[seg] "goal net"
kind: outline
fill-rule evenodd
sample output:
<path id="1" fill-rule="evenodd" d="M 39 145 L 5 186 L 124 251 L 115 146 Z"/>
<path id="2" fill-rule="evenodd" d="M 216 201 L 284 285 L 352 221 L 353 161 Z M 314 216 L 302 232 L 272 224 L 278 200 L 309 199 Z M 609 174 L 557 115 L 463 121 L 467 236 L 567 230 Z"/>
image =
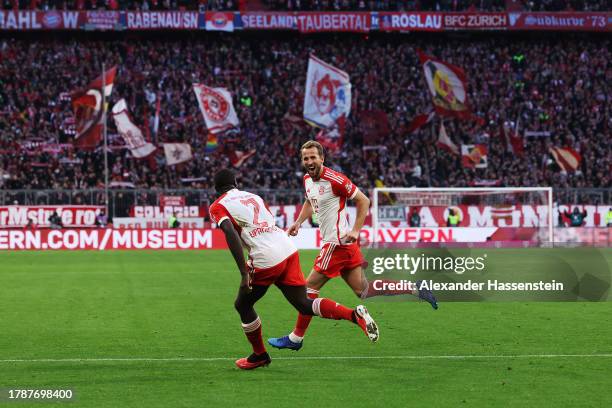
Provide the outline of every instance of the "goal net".
<path id="1" fill-rule="evenodd" d="M 368 238 L 371 244 L 392 243 L 497 242 L 518 245 L 551 246 L 553 242 L 553 216 L 552 187 L 510 188 L 488 188 L 375 188 L 373 192 L 372 207 L 372 235 Z"/>

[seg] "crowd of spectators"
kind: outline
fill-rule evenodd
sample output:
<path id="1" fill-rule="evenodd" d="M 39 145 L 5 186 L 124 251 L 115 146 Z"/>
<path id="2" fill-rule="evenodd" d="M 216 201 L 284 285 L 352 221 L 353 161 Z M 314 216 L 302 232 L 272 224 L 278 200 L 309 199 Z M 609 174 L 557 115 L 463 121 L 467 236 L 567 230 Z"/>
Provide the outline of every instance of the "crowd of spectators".
<path id="1" fill-rule="evenodd" d="M 182 34 L 169 39 L 138 36 L 127 39 L 48 37 L 44 39 L 0 38 L 0 189 L 71 189 L 103 186 L 103 151 L 83 152 L 62 145 L 47 150 L 39 146 L 69 143 L 72 112 L 67 93 L 84 86 L 99 74 L 102 64 L 119 66 L 111 103 L 125 97 L 136 123 L 147 128 L 154 142 L 188 142 L 192 147 L 194 160 L 176 167 L 166 167 L 161 151 L 153 160 L 133 160 L 109 120 L 110 149 L 110 178 L 114 185 L 148 188 L 211 188 L 214 171 L 230 165 L 229 151 L 256 149 L 257 153 L 238 169 L 242 185 L 248 188 L 300 189 L 302 185 L 299 145 L 315 136 L 316 130 L 300 122 L 308 55 L 312 53 L 349 73 L 353 88 L 352 110 L 341 151 L 328 156 L 328 164 L 349 175 L 364 190 L 382 182 L 389 186 L 469 186 L 491 181 L 505 186 L 612 187 L 610 172 L 612 168 L 612 88 L 612 58 L 609 36 L 478 36 L 470 38 L 451 36 L 329 36 L 213 35 Z M 463 169 L 460 158 L 436 147 L 440 119 L 409 135 L 407 128 L 414 116 L 431 110 L 431 102 L 416 54 L 416 47 L 465 69 L 469 83 L 469 98 L 475 112 L 484 122 L 445 120 L 446 131 L 456 145 L 479 142 L 489 145 L 487 169 Z M 191 85 L 196 82 L 230 89 L 241 125 L 239 132 L 221 137 L 216 151 L 206 152 L 207 133 Z M 363 112 L 383 111 L 389 121 L 389 134 L 374 142 L 385 149 L 364 150 Z M 548 152 L 549 146 L 572 147 L 584 158 L 577 173 L 560 171 Z M 536 134 L 525 138 L 525 156 L 510 154 L 499 137 L 502 122 L 512 126 L 518 121 L 519 134 Z M 160 98 L 160 125 L 157 135 L 153 129 L 156 101 Z"/>
<path id="2" fill-rule="evenodd" d="M 259 1 L 237 0 L 1 0 L 0 5 L 5 9 L 68 10 L 194 10 L 204 11 L 211 10 L 217 11 L 222 10 L 232 11 L 241 10 L 309 11 L 415 11 L 419 10 L 430 11 L 490 11 L 519 10 L 542 11 L 605 11 L 610 10 L 610 2 L 606 0 L 263 0 Z"/>

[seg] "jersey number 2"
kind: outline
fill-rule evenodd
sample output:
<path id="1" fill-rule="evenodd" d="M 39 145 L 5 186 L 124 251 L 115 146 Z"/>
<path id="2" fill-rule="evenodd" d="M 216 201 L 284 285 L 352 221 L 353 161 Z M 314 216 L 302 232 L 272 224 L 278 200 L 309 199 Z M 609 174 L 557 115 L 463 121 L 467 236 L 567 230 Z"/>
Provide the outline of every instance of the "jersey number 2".
<path id="1" fill-rule="evenodd" d="M 259 204 L 254 198 L 250 198 L 245 200 L 240 200 L 241 203 L 246 206 L 253 206 L 254 213 L 253 224 L 259 227 L 268 227 L 268 223 L 264 221 L 260 222 L 259 220 L 260 208 Z"/>

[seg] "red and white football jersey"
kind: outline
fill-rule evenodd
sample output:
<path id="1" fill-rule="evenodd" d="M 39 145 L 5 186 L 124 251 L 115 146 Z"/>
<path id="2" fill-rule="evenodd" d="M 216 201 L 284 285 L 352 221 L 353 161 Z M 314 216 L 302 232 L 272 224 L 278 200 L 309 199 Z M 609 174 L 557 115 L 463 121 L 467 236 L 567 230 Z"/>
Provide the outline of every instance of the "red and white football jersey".
<path id="1" fill-rule="evenodd" d="M 358 188 L 344 175 L 323 166 L 318 180 L 313 180 L 307 173 L 304 177 L 304 185 L 306 192 L 306 197 L 310 202 L 314 210 L 318 217 L 318 221 L 323 243 L 327 243 L 342 244 L 341 238 L 349 232 L 348 218 L 346 211 L 346 203 L 347 199 L 353 199 L 358 192 Z"/>
<path id="2" fill-rule="evenodd" d="M 236 189 L 232 189 L 219 197 L 210 207 L 209 211 L 212 220 L 219 226 L 226 219 L 230 220 L 241 238 L 244 246 L 248 249 L 249 257 L 255 268 L 264 269 L 276 266 L 298 250 L 284 231 L 276 226 L 274 218 L 262 198 L 254 194 Z"/>

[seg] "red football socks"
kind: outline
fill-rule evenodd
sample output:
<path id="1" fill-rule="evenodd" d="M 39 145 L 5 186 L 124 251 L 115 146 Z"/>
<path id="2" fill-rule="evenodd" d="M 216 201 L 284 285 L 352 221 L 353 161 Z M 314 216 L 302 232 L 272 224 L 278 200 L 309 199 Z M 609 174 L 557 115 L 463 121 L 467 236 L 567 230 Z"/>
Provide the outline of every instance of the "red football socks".
<path id="1" fill-rule="evenodd" d="M 246 324 L 242 323 L 242 327 L 244 331 L 247 338 L 251 344 L 253 348 L 254 353 L 258 354 L 262 354 L 266 352 L 262 337 L 261 322 L 260 318 L 258 316 L 257 319 L 250 323 Z"/>
<path id="2" fill-rule="evenodd" d="M 296 325 L 293 331 L 293 335 L 300 337 L 304 337 L 306 331 L 310 323 L 312 316 L 308 315 L 299 314 L 297 320 Z M 313 299 L 318 299 L 319 291 L 312 289 L 307 289 L 307 294 L 308 298 Z"/>
<path id="3" fill-rule="evenodd" d="M 353 310 L 346 307 L 332 300 L 324 298 L 319 298 L 314 300 L 313 307 L 313 312 L 322 317 L 327 319 L 344 320 L 353 321 Z"/>

